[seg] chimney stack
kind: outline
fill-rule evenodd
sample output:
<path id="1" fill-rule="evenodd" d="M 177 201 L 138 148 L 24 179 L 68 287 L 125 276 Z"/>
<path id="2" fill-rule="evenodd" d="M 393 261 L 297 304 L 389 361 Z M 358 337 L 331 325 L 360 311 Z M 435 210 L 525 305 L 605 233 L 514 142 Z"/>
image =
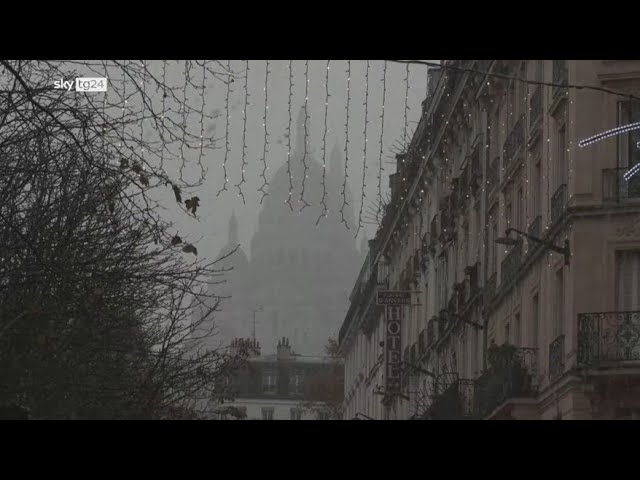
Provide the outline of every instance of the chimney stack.
<path id="1" fill-rule="evenodd" d="M 291 358 L 291 347 L 288 338 L 284 337 L 279 341 L 277 347 L 277 360 L 286 360 Z"/>

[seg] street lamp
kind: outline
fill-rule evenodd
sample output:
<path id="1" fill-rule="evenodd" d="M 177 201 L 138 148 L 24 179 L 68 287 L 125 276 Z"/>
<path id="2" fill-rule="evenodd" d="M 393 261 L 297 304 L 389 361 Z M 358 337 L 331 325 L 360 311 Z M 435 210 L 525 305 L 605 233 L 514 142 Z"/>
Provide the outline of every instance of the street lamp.
<path id="1" fill-rule="evenodd" d="M 544 245 L 551 250 L 564 255 L 565 265 L 569 265 L 571 253 L 568 239 L 565 239 L 563 248 L 556 245 L 513 228 L 508 228 L 505 233 L 506 237 L 499 237 L 495 239 L 495 243 L 510 246 L 517 245 L 521 240 L 509 237 L 511 231 L 534 242 Z"/>

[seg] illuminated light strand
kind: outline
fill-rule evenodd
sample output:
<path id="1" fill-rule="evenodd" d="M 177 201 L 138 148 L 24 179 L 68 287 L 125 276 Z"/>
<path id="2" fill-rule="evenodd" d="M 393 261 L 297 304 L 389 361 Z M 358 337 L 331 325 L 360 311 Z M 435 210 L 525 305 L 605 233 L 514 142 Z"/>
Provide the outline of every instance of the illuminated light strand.
<path id="1" fill-rule="evenodd" d="M 248 88 L 249 66 L 249 61 L 245 59 L 245 81 L 244 88 L 245 92 L 243 114 L 243 129 L 242 142 L 243 142 L 241 158 L 241 180 L 236 186 L 238 189 L 238 195 L 242 198 L 243 204 L 246 204 L 245 198 L 242 190 L 242 186 L 246 181 L 245 177 L 246 155 L 247 146 L 246 143 L 247 119 L 247 111 L 249 104 L 248 99 L 249 95 Z"/>
<path id="2" fill-rule="evenodd" d="M 363 133 L 364 137 L 363 150 L 363 162 L 361 195 L 360 208 L 358 219 L 358 227 L 355 236 L 356 238 L 363 226 L 362 221 L 362 216 L 363 208 L 366 196 L 366 189 L 367 153 L 368 137 L 367 139 L 368 116 L 368 107 L 369 85 L 369 75 L 370 63 L 368 59 L 366 64 L 365 87 L 365 100 L 364 104 L 365 108 L 364 121 L 364 128 Z"/>
<path id="3" fill-rule="evenodd" d="M 640 169 L 640 163 L 638 163 L 630 170 L 623 175 L 623 179 L 626 181 L 627 181 L 637 173 Z"/>
<path id="4" fill-rule="evenodd" d="M 324 120 L 323 143 L 323 155 L 322 164 L 323 168 L 322 181 L 322 186 L 323 192 L 321 200 L 322 211 L 316 222 L 316 227 L 322 218 L 327 216 L 327 207 L 325 199 L 327 194 L 326 187 L 326 147 L 327 125 L 328 103 L 330 95 L 329 92 L 329 80 L 330 60 L 327 60 L 325 83 L 325 103 Z"/>
<path id="5" fill-rule="evenodd" d="M 349 231 L 350 228 L 345 218 L 344 213 L 345 207 L 349 205 L 346 198 L 346 188 L 348 176 L 348 156 L 349 134 L 349 122 L 350 100 L 350 86 L 351 64 L 351 60 L 347 60 L 347 91 L 346 114 L 345 134 L 346 138 L 345 145 L 345 158 L 344 175 L 342 189 L 342 205 L 340 209 L 341 221 Z"/>
<path id="6" fill-rule="evenodd" d="M 200 139 L 199 143 L 200 149 L 198 159 L 198 163 L 201 169 L 201 176 L 204 177 L 207 172 L 203 165 L 202 161 L 204 154 L 204 132 L 205 130 L 204 125 L 205 119 L 206 97 L 206 61 L 203 60 L 202 69 L 201 101 L 200 122 Z"/>
<path id="7" fill-rule="evenodd" d="M 185 164 L 184 157 L 185 135 L 187 128 L 187 118 L 188 116 L 186 107 L 188 103 L 187 92 L 187 88 L 190 81 L 190 62 L 185 60 L 185 67 L 182 104 L 180 105 L 180 109 L 182 112 L 182 137 L 180 145 L 180 166 L 179 173 L 181 182 L 184 182 L 183 175 Z"/>
<path id="8" fill-rule="evenodd" d="M 596 142 L 603 139 L 629 132 L 635 130 L 640 129 L 640 121 L 635 123 L 617 127 L 606 131 L 588 138 L 580 141 L 578 144 L 581 147 L 587 146 Z"/>
<path id="9" fill-rule="evenodd" d="M 403 142 L 406 147 L 407 141 L 408 117 L 408 107 L 409 85 L 409 63 L 406 64 L 405 88 L 405 96 L 404 119 L 404 131 Z"/>
<path id="10" fill-rule="evenodd" d="M 165 127 L 166 105 L 166 100 L 167 96 L 166 89 L 166 69 L 167 61 L 163 59 L 162 80 L 163 89 L 162 94 L 162 102 L 161 123 L 161 129 L 160 136 L 162 143 L 160 154 L 160 169 L 163 170 L 164 168 L 164 152 L 166 148 L 166 143 L 164 140 Z"/>
<path id="11" fill-rule="evenodd" d="M 146 109 L 146 66 L 145 61 L 141 61 L 143 71 L 142 74 L 141 86 L 142 94 L 142 117 L 140 123 L 140 142 L 142 146 L 141 149 L 141 158 L 144 163 L 144 143 L 145 145 L 144 136 L 144 125 Z"/>
<path id="12" fill-rule="evenodd" d="M 268 132 L 267 128 L 268 106 L 268 80 L 270 71 L 269 68 L 270 64 L 268 59 L 266 62 L 265 78 L 264 93 L 265 96 L 263 122 L 264 132 L 263 153 L 262 157 L 263 165 L 263 169 L 260 177 L 262 178 L 263 182 L 259 190 L 262 194 L 260 201 L 260 205 L 268 194 L 266 190 L 268 183 L 266 176 L 266 172 L 268 169 L 267 161 L 268 145 Z"/>
<path id="13" fill-rule="evenodd" d="M 289 180 L 289 188 L 288 197 L 285 203 L 288 203 L 290 210 L 293 211 L 292 199 L 293 187 L 293 178 L 291 168 L 291 130 L 292 116 L 291 112 L 293 83 L 292 60 L 289 60 L 289 84 L 288 107 L 288 119 L 289 117 L 287 132 L 288 145 L 287 160 L 287 169 Z"/>
<path id="14" fill-rule="evenodd" d="M 383 84 L 382 102 L 381 113 L 381 126 L 380 141 L 379 160 L 378 187 L 378 208 L 376 216 L 378 221 L 381 212 L 382 204 L 382 193 L 381 184 L 383 172 L 382 158 L 383 152 L 384 121 L 384 114 L 386 94 L 386 83 L 387 61 L 384 61 L 382 84 Z"/>
<path id="15" fill-rule="evenodd" d="M 126 71 L 128 63 L 129 62 L 125 61 L 124 66 L 122 70 L 123 79 L 122 80 L 123 83 L 122 88 L 122 96 L 123 102 L 122 111 L 122 115 L 121 146 L 126 146 L 125 135 L 125 121 L 127 100 L 126 97 L 126 88 L 127 80 Z"/>
<path id="16" fill-rule="evenodd" d="M 305 114 L 304 123 L 304 141 L 303 154 L 302 161 L 303 165 L 302 186 L 300 200 L 303 204 L 300 210 L 301 211 L 310 205 L 304 198 L 308 167 L 306 160 L 308 152 L 307 151 L 307 143 L 308 133 L 307 129 L 308 115 L 308 87 L 309 83 L 308 72 L 308 60 L 305 60 L 305 93 L 304 110 Z"/>
<path id="17" fill-rule="evenodd" d="M 222 188 L 218 191 L 217 196 L 218 196 L 224 191 L 228 191 L 227 186 L 228 180 L 226 167 L 230 150 L 229 145 L 229 128 L 230 120 L 229 99 L 231 91 L 231 85 L 232 81 L 231 76 L 231 63 L 229 59 L 227 62 L 227 83 L 225 102 L 226 123 L 225 124 L 225 154 L 223 162 L 223 174 L 224 182 Z"/>

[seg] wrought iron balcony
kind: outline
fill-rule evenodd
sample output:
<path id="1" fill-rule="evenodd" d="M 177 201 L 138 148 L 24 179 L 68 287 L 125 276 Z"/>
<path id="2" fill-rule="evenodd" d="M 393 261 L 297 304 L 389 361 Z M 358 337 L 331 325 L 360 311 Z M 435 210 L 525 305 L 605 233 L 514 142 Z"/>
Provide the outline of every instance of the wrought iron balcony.
<path id="1" fill-rule="evenodd" d="M 493 298 L 494 298 L 496 294 L 497 280 L 497 271 L 488 279 L 484 287 L 484 303 L 486 304 L 490 303 Z"/>
<path id="2" fill-rule="evenodd" d="M 422 418 L 430 420 L 455 420 L 472 419 L 474 415 L 474 403 L 475 381 L 467 379 L 461 379 L 457 378 L 457 374 L 451 374 L 439 375 L 436 387 L 436 394 L 433 398 L 429 407 Z M 442 377 L 451 377 L 454 379 L 444 381 Z"/>
<path id="3" fill-rule="evenodd" d="M 540 238 L 541 230 L 541 216 L 539 215 L 532 220 L 527 230 L 527 234 L 532 237 Z M 529 252 L 536 248 L 536 246 L 540 245 L 539 243 L 528 240 L 528 250 Z"/>
<path id="4" fill-rule="evenodd" d="M 564 85 L 568 85 L 568 69 L 566 60 L 553 60 L 552 72 L 553 80 L 554 84 Z M 562 86 L 554 86 L 552 93 L 553 97 L 555 98 L 562 94 L 566 94 L 567 88 Z"/>
<path id="5" fill-rule="evenodd" d="M 610 312 L 583 313 L 578 315 L 578 342 L 577 361 L 579 367 L 593 367 L 619 364 L 636 363 L 640 361 L 640 311 L 616 311 Z"/>
<path id="6" fill-rule="evenodd" d="M 543 105 L 542 86 L 538 85 L 531 96 L 530 101 L 529 129 L 530 133 L 538 126 L 541 119 L 542 119 Z"/>
<path id="7" fill-rule="evenodd" d="M 549 346 L 549 377 L 553 379 L 564 373 L 565 343 L 565 335 L 561 335 L 553 341 Z"/>
<path id="8" fill-rule="evenodd" d="M 484 418 L 501 405 L 510 399 L 517 398 L 528 398 L 535 397 L 538 391 L 537 378 L 537 348 L 517 348 L 511 345 L 492 346 L 488 352 L 488 368 L 477 380 L 474 398 L 474 409 L 480 418 Z"/>
<path id="9" fill-rule="evenodd" d="M 603 199 L 606 201 L 614 201 L 618 202 L 627 200 L 640 199 L 640 174 L 632 176 L 628 181 L 624 179 L 625 174 L 631 169 L 626 167 L 624 168 L 607 169 L 603 170 Z"/>
<path id="10" fill-rule="evenodd" d="M 563 214 L 566 208 L 567 200 L 567 184 L 561 184 L 551 198 L 551 223 L 553 223 L 559 219 Z"/>
<path id="11" fill-rule="evenodd" d="M 524 127 L 524 115 L 521 115 L 516 122 L 505 142 L 503 148 L 504 155 L 503 157 L 505 170 L 517 157 L 520 152 L 521 152 L 525 142 Z"/>
<path id="12" fill-rule="evenodd" d="M 522 242 L 518 242 L 509 252 L 501 263 L 501 285 L 505 285 L 511 282 L 515 278 L 522 263 Z"/>

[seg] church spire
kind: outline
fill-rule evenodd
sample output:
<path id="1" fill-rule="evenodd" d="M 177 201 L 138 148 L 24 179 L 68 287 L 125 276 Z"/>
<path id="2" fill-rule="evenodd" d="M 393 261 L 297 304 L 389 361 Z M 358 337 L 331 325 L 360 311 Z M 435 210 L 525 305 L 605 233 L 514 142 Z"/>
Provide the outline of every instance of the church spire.
<path id="1" fill-rule="evenodd" d="M 235 211 L 233 211 L 229 221 L 229 225 L 228 242 L 229 246 L 234 246 L 238 244 L 238 223 L 235 215 Z"/>

